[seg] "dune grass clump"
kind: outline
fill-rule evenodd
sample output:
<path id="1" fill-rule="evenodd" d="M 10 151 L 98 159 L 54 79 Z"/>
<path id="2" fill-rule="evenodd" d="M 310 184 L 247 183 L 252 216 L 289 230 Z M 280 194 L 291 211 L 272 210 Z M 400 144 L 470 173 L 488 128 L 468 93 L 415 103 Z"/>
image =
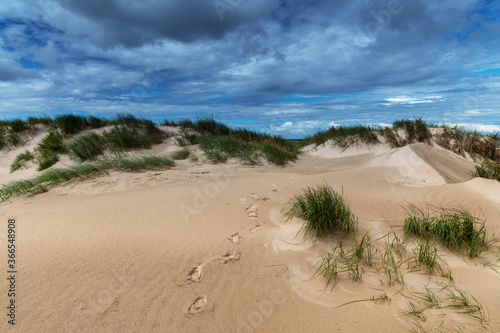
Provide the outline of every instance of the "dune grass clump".
<path id="1" fill-rule="evenodd" d="M 52 151 L 58 153 L 65 153 L 66 149 L 63 143 L 63 136 L 57 131 L 50 131 L 49 134 L 42 139 L 37 148 L 38 150 L 47 151 Z"/>
<path id="2" fill-rule="evenodd" d="M 68 145 L 68 149 L 70 153 L 80 159 L 81 161 L 94 160 L 99 156 L 103 155 L 105 151 L 106 142 L 104 141 L 103 137 L 97 134 L 92 132 L 81 136 L 76 138 Z"/>
<path id="3" fill-rule="evenodd" d="M 86 117 L 80 115 L 68 114 L 59 115 L 54 118 L 53 122 L 56 127 L 61 130 L 63 134 L 70 135 L 75 134 L 87 127 L 87 121 Z"/>
<path id="4" fill-rule="evenodd" d="M 325 131 L 320 131 L 313 135 L 305 138 L 302 144 L 305 145 L 314 144 L 317 146 L 323 144 L 329 140 L 333 140 L 333 144 L 344 149 L 361 142 L 368 144 L 379 143 L 376 133 L 376 129 L 369 126 L 358 125 L 356 126 L 335 126 Z"/>
<path id="5" fill-rule="evenodd" d="M 344 236 L 355 230 L 357 224 L 357 220 L 345 200 L 342 194 L 335 192 L 332 187 L 326 184 L 322 184 L 314 188 L 309 187 L 293 197 L 284 209 L 288 220 L 297 217 L 304 219 L 305 223 L 301 230 L 304 229 L 304 238 L 307 239 L 315 237 L 323 237 L 339 233 Z"/>
<path id="6" fill-rule="evenodd" d="M 452 127 L 452 128 L 444 126 L 441 132 L 436 135 L 436 140 L 437 144 L 444 148 L 452 151 L 457 154 L 464 156 L 468 155 L 474 159 L 485 160 L 487 161 L 494 160 L 499 157 L 497 152 L 497 148 L 499 143 L 499 133 L 493 133 L 488 135 L 484 135 L 475 131 L 467 131 L 458 127 Z"/>
<path id="7" fill-rule="evenodd" d="M 23 153 L 20 153 L 20 154 L 16 156 L 13 162 L 10 167 L 10 171 L 11 173 L 25 166 L 30 161 L 34 160 L 34 154 L 27 150 Z"/>
<path id="8" fill-rule="evenodd" d="M 261 150 L 265 158 L 270 162 L 276 165 L 285 166 L 288 161 L 295 161 L 297 158 L 297 153 L 290 152 L 274 145 L 269 143 L 265 143 L 261 146 Z"/>
<path id="9" fill-rule="evenodd" d="M 428 128 L 430 126 L 421 118 L 416 118 L 412 120 L 408 119 L 404 119 L 393 121 L 393 128 L 397 130 L 398 129 L 402 129 L 406 132 L 405 144 L 409 144 L 417 142 L 427 142 L 432 136 Z"/>
<path id="10" fill-rule="evenodd" d="M 58 162 L 59 161 L 59 157 L 57 153 L 53 151 L 49 150 L 44 150 L 39 153 L 37 158 L 38 166 L 37 170 L 40 171 L 44 170 L 52 166 Z"/>
<path id="11" fill-rule="evenodd" d="M 495 162 L 485 162 L 479 166 L 475 166 L 475 171 L 473 174 L 474 177 L 480 177 L 490 179 L 495 179 L 500 182 L 500 164 Z"/>
<path id="12" fill-rule="evenodd" d="M 404 223 L 404 234 L 415 235 L 427 240 L 432 239 L 436 239 L 450 249 L 458 252 L 465 251 L 466 255 L 472 258 L 477 257 L 487 249 L 487 243 L 485 225 L 485 221 L 473 216 L 469 211 L 464 208 L 458 208 L 444 209 L 446 208 L 435 209 L 434 212 L 420 210 L 415 205 L 411 205 L 406 210 L 406 217 Z"/>
<path id="13" fill-rule="evenodd" d="M 229 158 L 238 158 L 250 164 L 257 164 L 257 156 L 255 146 L 245 141 L 229 136 L 200 136 L 196 139 L 201 148 L 205 153 L 208 159 L 215 163 L 224 162 Z"/>
<path id="14" fill-rule="evenodd" d="M 194 121 L 188 119 L 182 120 L 176 123 L 172 121 L 164 121 L 163 124 L 170 126 L 178 126 L 182 127 L 182 138 L 177 139 L 180 145 L 184 147 L 188 143 L 193 144 L 199 144 L 208 159 L 214 163 L 221 163 L 225 162 L 230 158 L 237 158 L 249 164 L 258 164 L 260 155 L 272 163 L 281 166 L 285 166 L 288 162 L 296 160 L 299 152 L 299 146 L 291 140 L 287 140 L 281 137 L 257 132 L 242 128 L 231 129 L 226 125 L 216 120 L 212 117 L 202 117 Z M 197 132 L 196 134 L 188 131 L 189 129 Z"/>
<path id="15" fill-rule="evenodd" d="M 147 156 L 147 157 L 124 159 L 126 158 L 116 158 L 92 164 L 85 164 L 65 169 L 55 169 L 49 170 L 30 180 L 19 180 L 2 185 L 0 189 L 0 201 L 6 201 L 13 197 L 25 195 L 34 195 L 40 193 L 46 192 L 48 188 L 72 180 L 78 180 L 97 175 L 111 171 L 140 172 L 146 170 L 164 170 L 169 168 L 175 164 L 170 158 L 155 156 Z"/>
<path id="16" fill-rule="evenodd" d="M 153 144 L 161 143 L 166 136 L 165 133 L 158 129 L 161 132 L 157 132 L 151 128 L 147 127 L 140 127 L 117 125 L 112 129 L 103 133 L 104 140 L 108 146 L 109 150 L 115 153 L 119 153 L 123 151 L 127 151 L 135 149 L 150 149 Z"/>
<path id="17" fill-rule="evenodd" d="M 188 149 L 182 149 L 173 153 L 171 157 L 174 160 L 184 160 L 188 158 L 190 154 L 190 153 Z"/>

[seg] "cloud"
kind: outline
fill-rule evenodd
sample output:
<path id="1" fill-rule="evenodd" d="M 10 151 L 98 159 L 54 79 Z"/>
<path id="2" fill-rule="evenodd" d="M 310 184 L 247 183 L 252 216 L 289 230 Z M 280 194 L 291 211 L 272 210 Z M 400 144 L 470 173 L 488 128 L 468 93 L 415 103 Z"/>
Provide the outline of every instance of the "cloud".
<path id="1" fill-rule="evenodd" d="M 500 46 L 498 42 L 500 3 L 469 0 L 456 1 L 404 0 L 396 1 L 338 0 L 226 1 L 230 6 L 220 19 L 212 0 L 135 1 L 130 0 L 90 1 L 32 1 L 3 2 L 0 6 L 0 85 L 5 98 L 0 106 L 6 111 L 21 110 L 92 112 L 118 112 L 122 109 L 138 112 L 165 112 L 173 116 L 205 113 L 218 115 L 232 121 L 250 116 L 261 127 L 292 135 L 326 127 L 330 120 L 336 124 L 387 123 L 402 117 L 424 116 L 427 120 L 484 123 L 493 122 L 500 105 L 500 76 L 496 71 Z M 473 114 L 472 110 L 491 110 Z"/>

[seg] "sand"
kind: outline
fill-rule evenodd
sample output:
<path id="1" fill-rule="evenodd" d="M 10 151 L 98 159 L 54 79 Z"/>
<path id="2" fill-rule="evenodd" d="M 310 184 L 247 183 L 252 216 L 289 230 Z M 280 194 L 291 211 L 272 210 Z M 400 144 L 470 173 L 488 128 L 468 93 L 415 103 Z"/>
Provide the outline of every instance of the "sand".
<path id="1" fill-rule="evenodd" d="M 325 183 L 342 192 L 359 220 L 356 236 L 360 237 L 368 231 L 375 240 L 392 230 L 401 236 L 405 204 L 460 205 L 485 216 L 489 233 L 500 231 L 500 182 L 473 178 L 467 174 L 473 163 L 439 148 L 418 144 L 393 150 L 381 148 L 351 150 L 347 154 L 327 146 L 303 154 L 297 163 L 282 168 L 271 166 L 244 166 L 234 162 L 222 165 L 200 164 L 185 161 L 172 170 L 138 173 L 115 173 L 88 181 L 55 188 L 46 193 L 29 198 L 20 198 L 0 205 L 2 255 L 6 262 L 7 218 L 15 218 L 17 222 L 18 272 L 17 315 L 15 328 L 10 327 L 4 314 L 0 324 L 0 331 L 37 332 L 400 332 L 410 331 L 420 325 L 429 331 L 435 327 L 466 331 L 500 331 L 500 271 L 498 255 L 486 254 L 482 258 L 470 259 L 440 248 L 452 272 L 454 281 L 429 276 L 423 271 L 405 272 L 404 284 L 389 285 L 375 273 L 365 274 L 360 282 L 342 276 L 335 287 L 325 291 L 321 277 L 313 278 L 316 263 L 334 246 L 334 239 L 301 242 L 296 236 L 302 225 L 300 218 L 287 222 L 280 211 L 292 196 L 305 187 Z M 405 314 L 410 304 L 406 296 L 429 288 L 438 291 L 438 283 L 459 287 L 477 299 L 484 308 L 488 322 L 484 324 L 454 310 L 431 308 L 423 312 L 426 321 Z M 2 307 L 6 307 L 8 282 L 2 278 Z M 167 145 L 155 148 L 156 153 L 169 153 L 175 150 Z M 366 300 L 386 293 L 389 300 L 375 302 Z"/>

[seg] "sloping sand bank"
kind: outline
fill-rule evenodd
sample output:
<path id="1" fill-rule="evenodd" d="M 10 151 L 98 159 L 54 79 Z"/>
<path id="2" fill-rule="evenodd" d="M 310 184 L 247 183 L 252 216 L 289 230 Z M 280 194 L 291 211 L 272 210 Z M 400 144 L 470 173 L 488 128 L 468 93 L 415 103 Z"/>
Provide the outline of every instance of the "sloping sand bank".
<path id="1" fill-rule="evenodd" d="M 384 243 L 384 235 L 392 231 L 401 236 L 405 204 L 461 205 L 486 216 L 488 231 L 497 233 L 500 227 L 499 182 L 467 179 L 468 162 L 441 150 L 428 150 L 419 144 L 377 155 L 367 154 L 330 158 L 306 154 L 294 165 L 284 168 L 207 165 L 178 170 L 132 174 L 113 173 L 105 177 L 54 189 L 44 194 L 0 204 L 0 217 L 4 222 L 0 234 L 0 244 L 7 244 L 7 218 L 16 218 L 18 254 L 17 331 L 22 332 L 358 332 L 406 332 L 421 325 L 429 331 L 435 327 L 466 331 L 500 331 L 500 271 L 498 255 L 491 254 L 472 260 L 441 249 L 453 275 L 453 281 L 428 276 L 425 271 L 405 271 L 404 284 L 390 285 L 376 273 L 366 273 L 359 282 L 342 276 L 334 288 L 326 291 L 320 277 L 312 278 L 319 258 L 332 248 L 335 240 L 301 242 L 296 236 L 302 223 L 298 218 L 286 223 L 280 212 L 289 199 L 304 187 L 327 183 L 343 193 L 359 220 L 357 237 L 369 232 L 372 238 Z M 441 300 L 448 296 L 439 292 L 439 283 L 458 287 L 475 297 L 482 306 L 489 322 L 483 323 L 452 308 L 431 308 L 421 312 L 426 321 L 407 314 L 410 300 L 406 296 L 432 288 Z M 368 301 L 385 293 L 389 300 Z M 6 331 L 8 325 L 4 315 L 0 331 Z M 2 307 L 7 304 L 7 292 L 2 292 Z M 7 281 L 2 278 L 1 291 L 8 290 Z"/>

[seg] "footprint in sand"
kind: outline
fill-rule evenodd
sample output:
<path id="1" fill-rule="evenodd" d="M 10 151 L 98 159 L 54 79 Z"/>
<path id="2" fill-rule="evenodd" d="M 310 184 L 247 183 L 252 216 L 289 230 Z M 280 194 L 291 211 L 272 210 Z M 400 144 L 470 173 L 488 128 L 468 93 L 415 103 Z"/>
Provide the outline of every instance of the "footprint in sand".
<path id="1" fill-rule="evenodd" d="M 237 251 L 233 253 L 229 252 L 225 255 L 218 259 L 218 262 L 222 264 L 225 264 L 229 262 L 230 261 L 237 261 L 239 260 L 241 256 L 241 252 Z"/>
<path id="2" fill-rule="evenodd" d="M 260 201 L 258 200 L 266 201 L 270 199 L 271 198 L 269 198 L 265 196 L 263 196 L 259 197 L 257 194 L 253 193 L 249 196 L 255 201 Z"/>
<path id="3" fill-rule="evenodd" d="M 190 314 L 194 314 L 201 311 L 204 306 L 206 306 L 207 301 L 207 297 L 205 296 L 200 296 L 202 297 L 198 297 L 190 306 L 188 310 L 189 315 Z"/>
<path id="4" fill-rule="evenodd" d="M 246 212 L 250 218 L 256 218 L 258 215 L 258 207 L 257 203 L 246 208 Z"/>
<path id="5" fill-rule="evenodd" d="M 252 233 L 260 230 L 264 227 L 258 224 L 253 228 L 249 230 L 251 231 L 249 232 L 253 232 Z"/>
<path id="6" fill-rule="evenodd" d="M 192 282 L 199 283 L 201 282 L 201 278 L 203 265 L 202 263 L 195 268 L 193 268 L 190 272 L 188 276 L 188 280 Z"/>
<path id="7" fill-rule="evenodd" d="M 247 197 L 244 197 L 240 198 L 240 204 L 245 204 L 247 200 Z"/>
<path id="8" fill-rule="evenodd" d="M 238 232 L 234 234 L 226 238 L 233 243 L 237 244 L 237 242 L 238 244 L 241 237 Z"/>

